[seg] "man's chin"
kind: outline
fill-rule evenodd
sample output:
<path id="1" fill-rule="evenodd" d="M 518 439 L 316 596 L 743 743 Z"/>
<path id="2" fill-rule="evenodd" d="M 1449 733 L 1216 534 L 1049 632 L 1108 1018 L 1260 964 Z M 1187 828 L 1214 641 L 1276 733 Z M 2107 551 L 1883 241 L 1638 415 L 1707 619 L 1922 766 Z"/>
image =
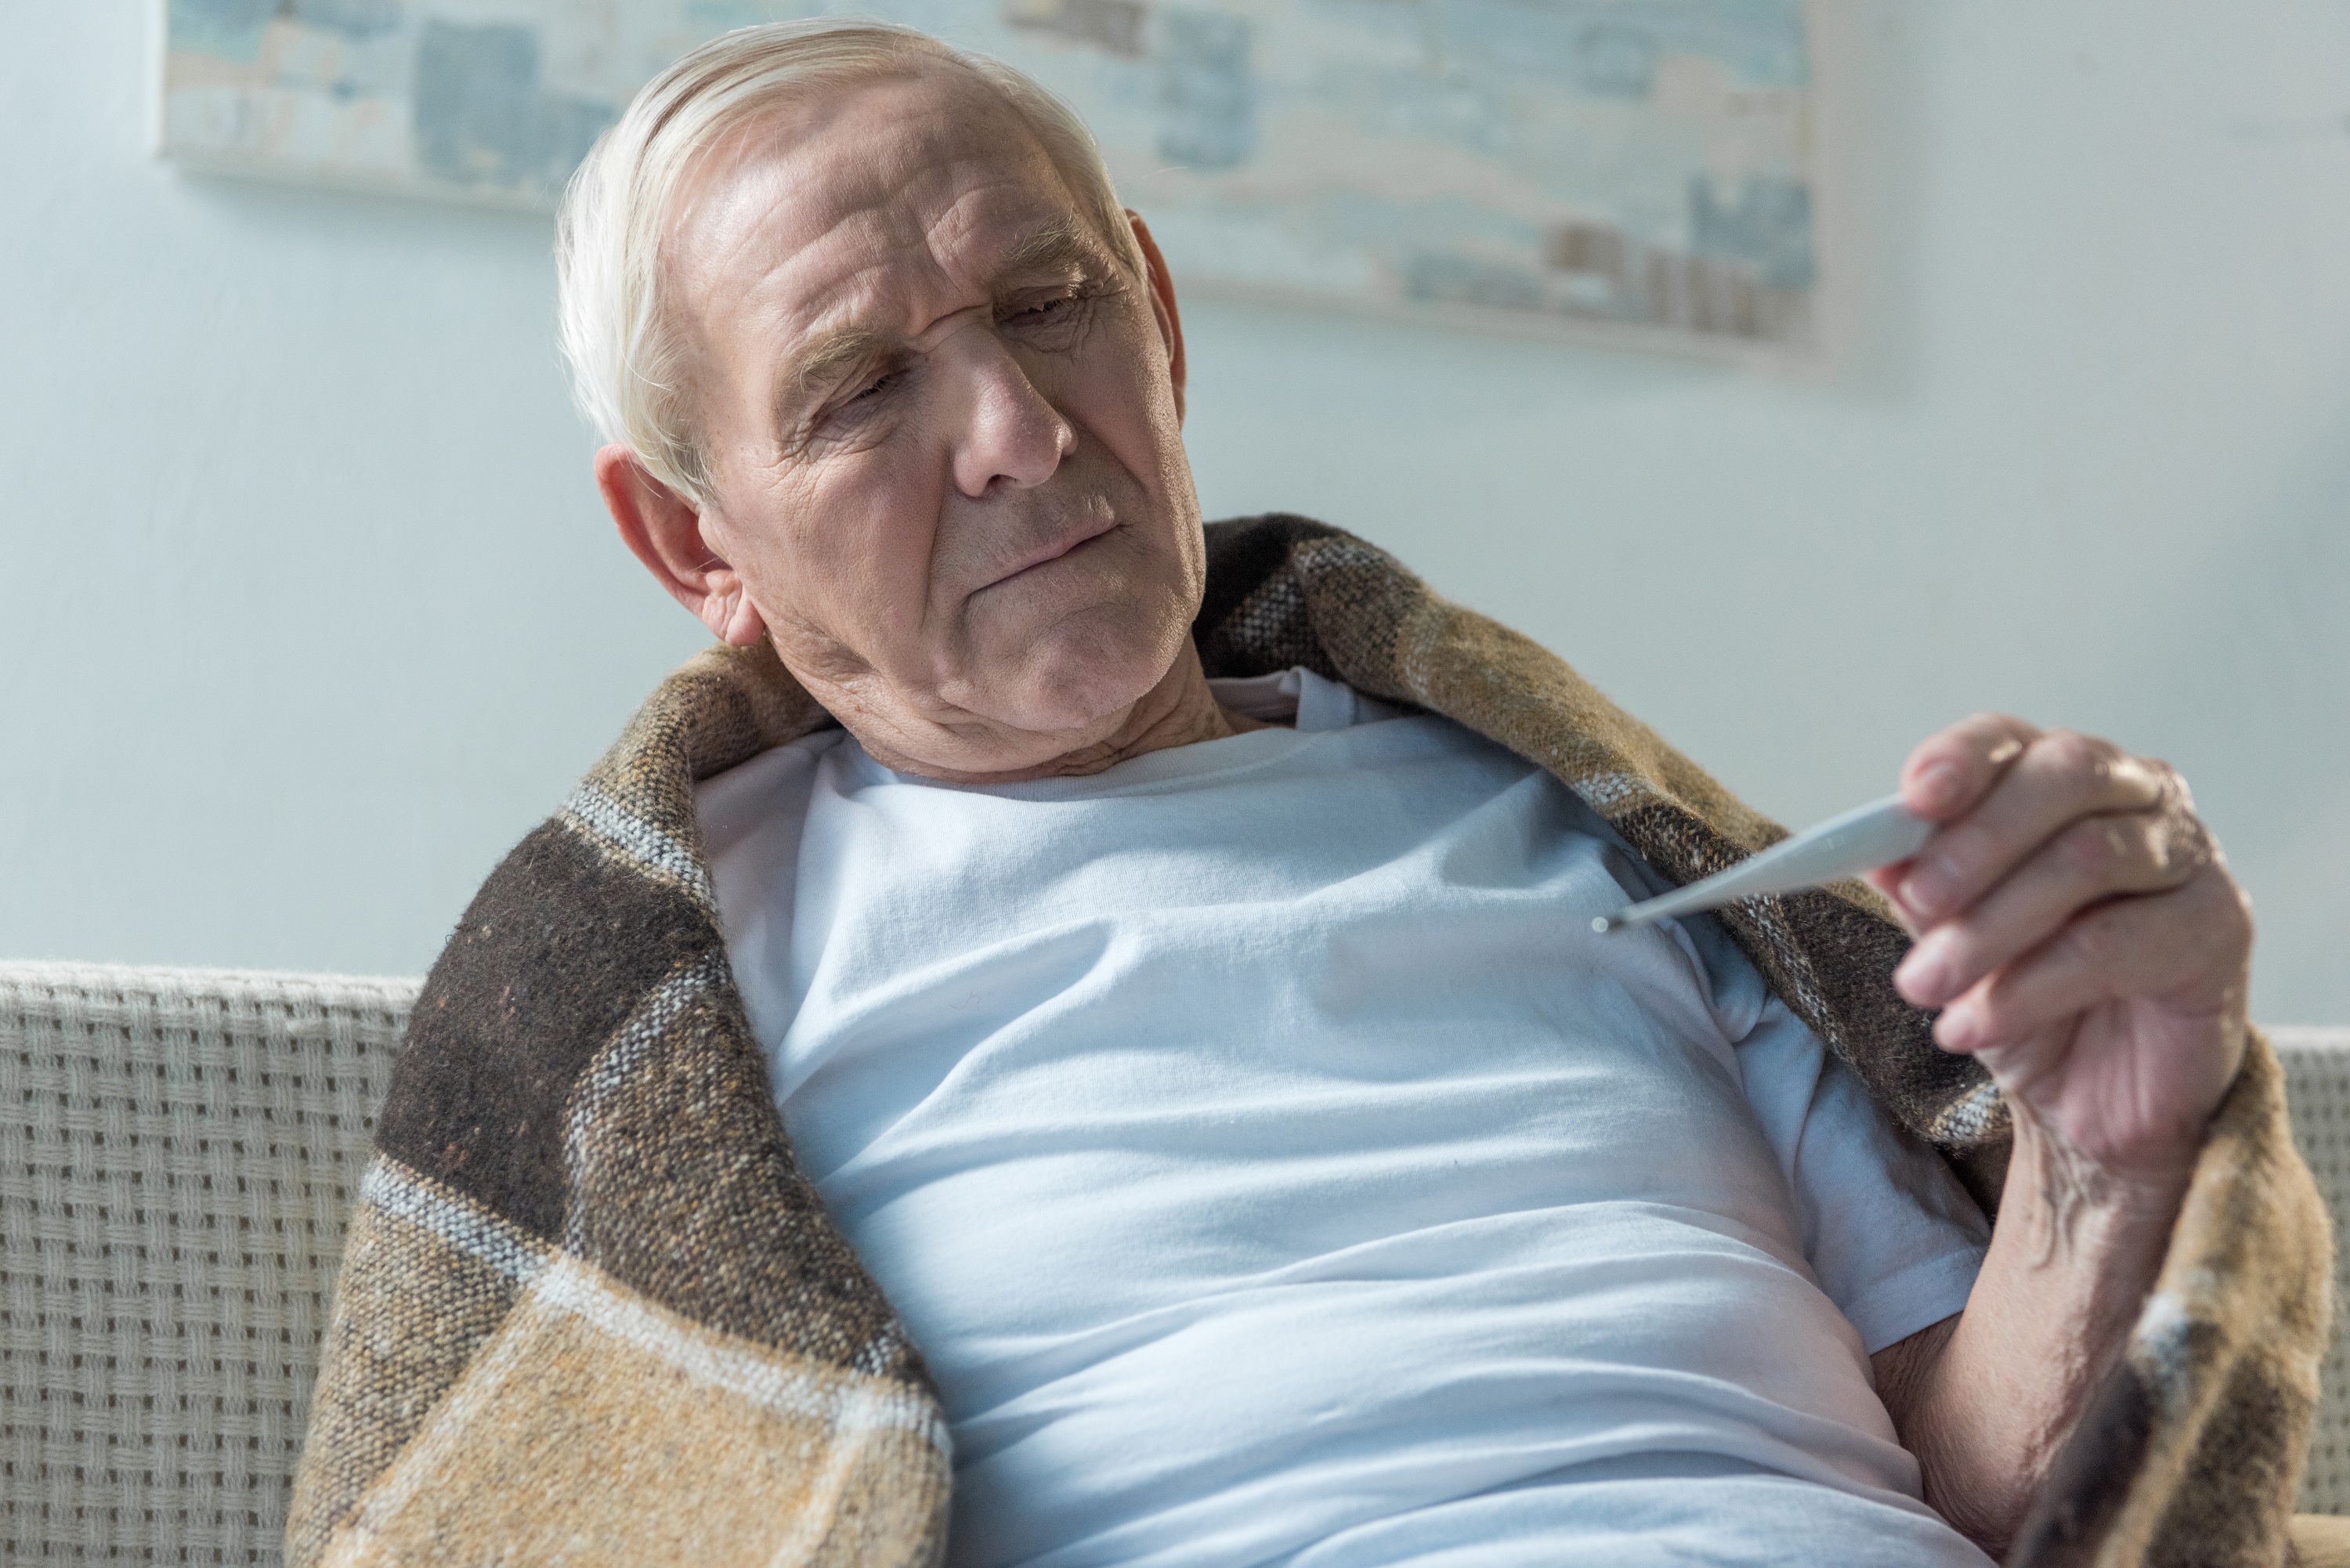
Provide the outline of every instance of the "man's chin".
<path id="1" fill-rule="evenodd" d="M 1087 625 L 1065 623 L 1000 650 L 998 668 L 1017 671 L 1008 680 L 988 683 L 984 695 L 975 695 L 971 710 L 1010 729 L 1084 745 L 1121 726 L 1135 706 L 1168 679 L 1181 646 L 1181 636 L 1145 635 L 1153 618 L 1130 610 L 1105 611 L 1076 618 Z"/>

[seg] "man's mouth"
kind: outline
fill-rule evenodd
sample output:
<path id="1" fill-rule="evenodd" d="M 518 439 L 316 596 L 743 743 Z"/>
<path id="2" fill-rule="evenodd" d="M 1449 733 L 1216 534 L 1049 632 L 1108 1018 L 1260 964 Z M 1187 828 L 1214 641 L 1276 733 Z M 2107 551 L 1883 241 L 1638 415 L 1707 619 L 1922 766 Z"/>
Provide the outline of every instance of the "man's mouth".
<path id="1" fill-rule="evenodd" d="M 1118 526 L 1115 515 L 1106 514 L 1087 519 L 1083 527 L 1050 543 L 1038 546 L 1021 557 L 1007 570 L 987 586 L 1002 586 L 1018 577 L 1059 559 Z"/>

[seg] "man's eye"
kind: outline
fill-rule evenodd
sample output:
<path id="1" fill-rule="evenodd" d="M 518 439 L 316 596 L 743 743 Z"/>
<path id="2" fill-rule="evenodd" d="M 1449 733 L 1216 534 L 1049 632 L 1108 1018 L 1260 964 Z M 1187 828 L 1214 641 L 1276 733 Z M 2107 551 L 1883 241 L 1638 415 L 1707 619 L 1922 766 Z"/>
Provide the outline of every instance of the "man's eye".
<path id="1" fill-rule="evenodd" d="M 870 419 L 877 417 L 896 392 L 905 375 L 904 366 L 887 370 L 871 372 L 835 392 L 831 400 L 810 416 L 800 438 L 801 441 L 837 438 L 863 429 Z"/>
<path id="2" fill-rule="evenodd" d="M 832 403 L 820 423 L 860 420 L 878 408 L 897 387 L 902 377 L 901 369 L 871 373 Z"/>
<path id="3" fill-rule="evenodd" d="M 1015 313 L 1014 320 L 1032 325 L 1049 323 L 1067 314 L 1076 302 L 1072 296 L 1058 296 L 1024 308 Z"/>

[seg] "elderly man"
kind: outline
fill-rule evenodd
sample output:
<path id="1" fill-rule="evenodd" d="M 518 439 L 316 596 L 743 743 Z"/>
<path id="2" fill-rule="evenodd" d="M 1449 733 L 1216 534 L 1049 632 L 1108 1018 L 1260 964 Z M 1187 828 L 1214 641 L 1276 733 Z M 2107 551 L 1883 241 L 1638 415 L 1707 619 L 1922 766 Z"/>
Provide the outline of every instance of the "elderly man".
<path id="1" fill-rule="evenodd" d="M 836 23 L 731 34 L 651 84 L 574 183 L 562 238 L 566 341 L 605 446 L 597 479 L 629 547 L 727 648 L 677 676 L 575 797 L 484 888 L 421 999 L 361 1202 L 288 1542 L 293 1560 L 1244 1564 L 1855 1563 L 2275 1560 L 2322 1328 L 2321 1221 L 2280 1129 L 2272 1063 L 2245 1026 L 2246 905 L 2169 770 L 2076 735 L 1978 716 L 1919 745 L 1900 786 L 1940 832 L 1877 884 L 1916 945 L 1857 888 L 1802 895 L 1653 929 L 1595 935 L 1590 917 L 1766 842 L 1765 826 L 1536 649 L 1433 597 L 1375 550 L 1297 518 L 1202 529 L 1181 445 L 1184 343 L 1168 269 L 1067 112 L 1016 75 L 911 33 Z"/>

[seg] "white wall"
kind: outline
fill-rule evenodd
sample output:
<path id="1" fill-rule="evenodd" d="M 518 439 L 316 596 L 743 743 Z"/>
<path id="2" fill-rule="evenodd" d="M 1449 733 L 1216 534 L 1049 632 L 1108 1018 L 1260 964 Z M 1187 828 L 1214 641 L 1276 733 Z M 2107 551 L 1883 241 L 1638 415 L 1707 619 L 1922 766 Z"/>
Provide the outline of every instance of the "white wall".
<path id="1" fill-rule="evenodd" d="M 2097 4 L 1849 5 L 1841 143 L 1848 153 L 1852 343 L 1833 372 L 1806 380 L 1192 299 L 1193 452 L 1211 514 L 1280 507 L 1319 514 L 1387 544 L 1448 591 L 1541 637 L 1769 811 L 1801 821 L 1881 792 L 1914 739 L 1979 706 L 2104 731 L 2185 768 L 2257 901 L 2263 927 L 2255 1007 L 2271 1021 L 2350 1021 L 2350 9 L 2339 5 Z M 18 8 L 0 82 L 0 954 L 364 971 L 421 971 L 483 873 L 552 805 L 700 630 L 642 579 L 601 520 L 551 343 L 552 283 L 544 221 L 187 178 L 146 156 L 148 16 L 138 0 Z"/>

